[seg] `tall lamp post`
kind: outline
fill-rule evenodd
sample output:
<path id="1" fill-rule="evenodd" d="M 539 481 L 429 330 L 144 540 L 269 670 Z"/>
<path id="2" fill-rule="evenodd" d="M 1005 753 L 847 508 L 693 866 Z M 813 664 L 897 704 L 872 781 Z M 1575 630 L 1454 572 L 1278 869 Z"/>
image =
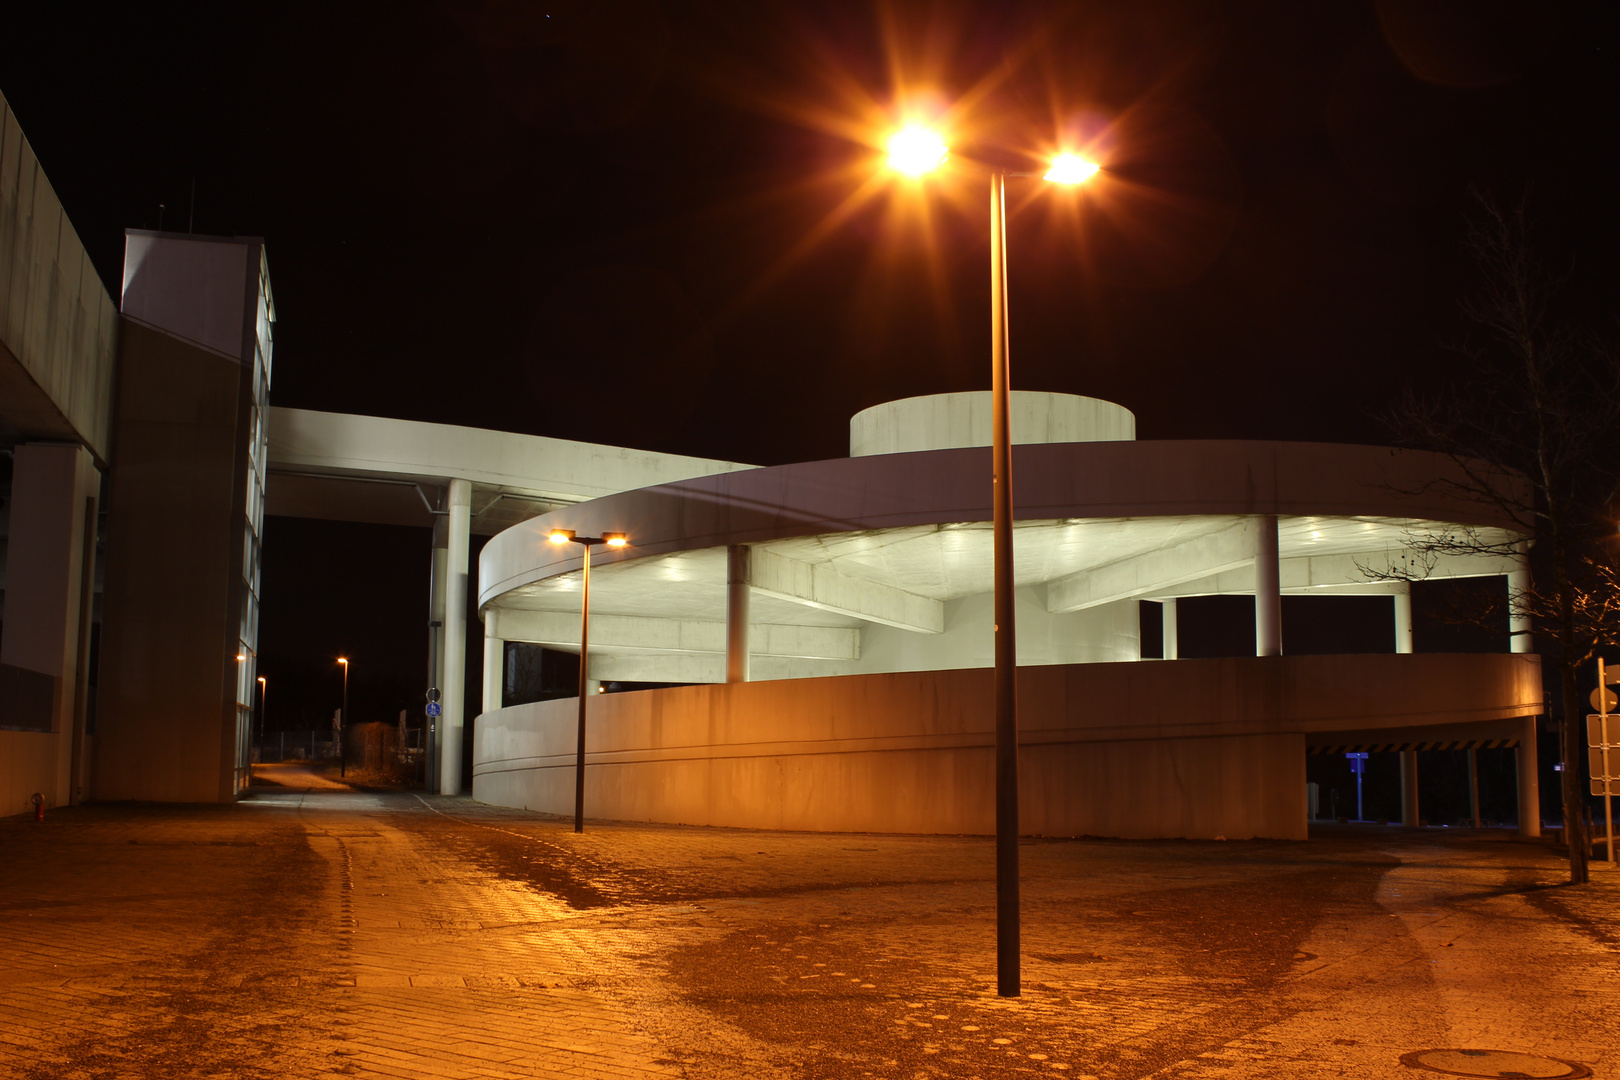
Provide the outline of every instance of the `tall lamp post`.
<path id="1" fill-rule="evenodd" d="M 997 946 L 998 996 L 1015 997 L 1021 993 L 1018 763 L 1012 490 L 1011 485 L 1010 386 L 1005 207 L 1005 187 L 1008 176 L 1039 176 L 1050 182 L 1073 185 L 1085 182 L 1098 172 L 1098 165 L 1072 154 L 1058 155 L 1044 174 L 989 170 L 991 285 L 994 640 L 996 763 Z M 944 165 L 950 153 L 942 136 L 922 126 L 909 126 L 892 135 L 888 145 L 890 167 L 908 176 L 919 177 Z"/>
<path id="2" fill-rule="evenodd" d="M 259 685 L 260 696 L 259 709 L 259 732 L 261 745 L 264 741 L 267 704 L 267 679 L 263 676 L 258 676 L 257 681 Z"/>
<path id="3" fill-rule="evenodd" d="M 343 669 L 343 684 L 342 703 L 339 715 L 338 737 L 340 757 L 340 777 L 346 777 L 346 742 L 345 738 L 347 719 L 347 689 L 350 661 L 346 658 L 340 657 L 336 659 Z"/>
<path id="4" fill-rule="evenodd" d="M 627 545 L 626 534 L 618 532 L 606 532 L 600 537 L 579 536 L 574 530 L 553 529 L 547 538 L 554 544 L 576 543 L 582 546 L 583 557 L 580 650 L 580 661 L 578 685 L 578 707 L 574 831 L 578 833 L 583 832 L 585 746 L 587 709 L 587 673 L 591 546 L 600 544 L 619 549 Z"/>

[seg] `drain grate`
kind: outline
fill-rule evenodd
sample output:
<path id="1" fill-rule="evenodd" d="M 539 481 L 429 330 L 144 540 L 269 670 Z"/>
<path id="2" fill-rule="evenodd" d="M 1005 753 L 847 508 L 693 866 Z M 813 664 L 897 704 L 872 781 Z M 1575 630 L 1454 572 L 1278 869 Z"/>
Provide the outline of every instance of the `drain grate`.
<path id="1" fill-rule="evenodd" d="M 1511 1051 L 1482 1049 L 1430 1049 L 1403 1054 L 1400 1059 L 1405 1066 L 1458 1076 L 1482 1078 L 1509 1078 L 1543 1080 L 1575 1080 L 1591 1076 L 1591 1070 L 1580 1064 L 1542 1056 Z"/>

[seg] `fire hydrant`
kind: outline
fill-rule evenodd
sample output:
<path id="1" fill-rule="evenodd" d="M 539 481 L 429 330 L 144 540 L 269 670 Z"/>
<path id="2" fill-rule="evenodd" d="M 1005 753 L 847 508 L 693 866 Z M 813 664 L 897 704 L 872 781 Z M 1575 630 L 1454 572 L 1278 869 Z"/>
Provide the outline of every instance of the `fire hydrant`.
<path id="1" fill-rule="evenodd" d="M 34 821 L 37 823 L 43 823 L 44 819 L 44 800 L 42 794 L 36 792 L 31 797 L 31 802 L 34 808 Z"/>

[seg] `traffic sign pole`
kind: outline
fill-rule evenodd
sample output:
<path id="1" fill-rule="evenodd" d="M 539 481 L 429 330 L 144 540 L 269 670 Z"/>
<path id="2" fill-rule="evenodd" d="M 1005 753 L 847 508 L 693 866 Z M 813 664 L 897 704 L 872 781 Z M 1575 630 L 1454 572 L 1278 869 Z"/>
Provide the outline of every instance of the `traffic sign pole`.
<path id="1" fill-rule="evenodd" d="M 434 776 L 438 776 L 438 760 L 439 748 L 438 744 L 437 719 L 441 715 L 440 694 L 437 686 L 428 688 L 424 728 L 424 772 L 423 783 L 431 791 Z"/>
<path id="2" fill-rule="evenodd" d="M 1366 762 L 1369 756 L 1367 752 L 1350 752 L 1345 755 L 1350 760 L 1352 770 L 1356 778 L 1357 794 L 1357 814 L 1356 818 L 1358 822 L 1364 820 L 1362 796 L 1363 788 L 1363 778 Z"/>
<path id="3" fill-rule="evenodd" d="M 1608 859 L 1612 869 L 1616 861 L 1613 817 L 1612 810 L 1612 794 L 1614 775 L 1610 759 L 1610 755 L 1612 744 L 1609 733 L 1609 717 L 1605 716 L 1602 724 L 1604 743 L 1602 754 L 1603 767 L 1605 774 L 1604 796 L 1606 835 Z"/>

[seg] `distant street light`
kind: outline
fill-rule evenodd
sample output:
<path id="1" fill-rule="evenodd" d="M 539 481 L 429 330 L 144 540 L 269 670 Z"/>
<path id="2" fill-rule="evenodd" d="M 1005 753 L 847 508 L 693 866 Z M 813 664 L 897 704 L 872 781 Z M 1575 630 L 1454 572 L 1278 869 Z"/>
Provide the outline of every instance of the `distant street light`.
<path id="1" fill-rule="evenodd" d="M 1016 659 L 1011 477 L 1009 348 L 1005 208 L 1005 179 L 1037 175 L 994 168 L 987 170 L 990 183 L 992 383 L 993 535 L 996 751 L 997 919 L 998 995 L 1015 998 L 1021 991 L 1019 868 L 1018 851 L 1019 823 L 1016 696 Z M 945 164 L 949 155 L 945 138 L 927 128 L 911 125 L 895 133 L 888 142 L 889 167 L 909 177 L 919 177 Z M 1099 166 L 1073 153 L 1056 155 L 1042 179 L 1071 186 L 1087 181 L 1099 171 Z"/>
<path id="2" fill-rule="evenodd" d="M 1066 184 L 1077 184 L 1086 182 L 1100 170 L 1098 165 L 1071 153 L 1064 153 L 1056 156 L 1051 163 L 1049 170 L 1043 175 L 1043 179 L 1050 182 Z"/>
<path id="3" fill-rule="evenodd" d="M 583 563 L 579 678 L 578 683 L 578 722 L 576 756 L 575 812 L 574 830 L 577 834 L 583 831 L 585 746 L 587 709 L 587 665 L 591 546 L 599 544 L 622 549 L 628 542 L 625 533 L 605 532 L 602 537 L 585 537 L 577 535 L 574 530 L 553 529 L 547 538 L 554 544 L 576 543 L 583 547 Z"/>
<path id="4" fill-rule="evenodd" d="M 342 704 L 339 714 L 338 738 L 340 757 L 340 777 L 346 777 L 346 751 L 345 732 L 347 720 L 347 688 L 350 662 L 347 658 L 339 657 L 336 661 L 343 666 L 343 681 Z"/>
<path id="5" fill-rule="evenodd" d="M 260 675 L 257 679 L 260 692 L 259 718 L 260 722 L 260 739 L 261 745 L 264 740 L 267 703 L 267 678 Z"/>

